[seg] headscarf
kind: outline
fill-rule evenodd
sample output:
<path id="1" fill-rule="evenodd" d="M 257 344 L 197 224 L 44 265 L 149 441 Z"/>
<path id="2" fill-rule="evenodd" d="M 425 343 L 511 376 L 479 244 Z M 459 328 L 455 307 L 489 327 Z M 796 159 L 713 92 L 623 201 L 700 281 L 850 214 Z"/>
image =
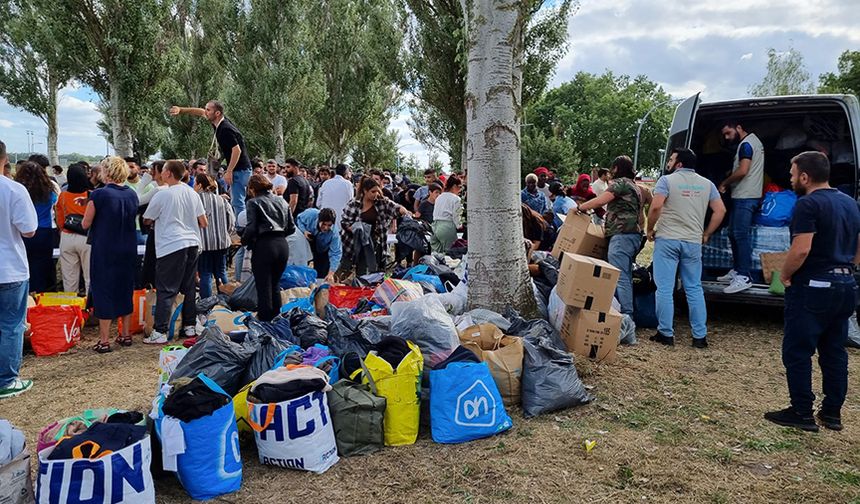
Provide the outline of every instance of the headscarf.
<path id="1" fill-rule="evenodd" d="M 581 174 L 578 178 L 576 184 L 571 187 L 570 190 L 569 196 L 573 198 L 579 198 L 586 201 L 594 198 L 597 196 L 590 187 L 591 179 L 588 174 Z"/>
<path id="2" fill-rule="evenodd" d="M 84 169 L 80 164 L 71 164 L 67 171 L 67 186 L 66 191 L 73 194 L 86 193 L 90 186 L 90 182 Z"/>

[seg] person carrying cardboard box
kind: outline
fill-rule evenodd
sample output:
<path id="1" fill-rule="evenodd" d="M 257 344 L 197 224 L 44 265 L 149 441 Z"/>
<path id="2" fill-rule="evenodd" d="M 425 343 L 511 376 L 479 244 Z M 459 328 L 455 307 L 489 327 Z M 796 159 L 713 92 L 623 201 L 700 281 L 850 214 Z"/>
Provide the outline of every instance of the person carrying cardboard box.
<path id="1" fill-rule="evenodd" d="M 696 157 L 692 150 L 685 148 L 676 148 L 672 152 L 667 165 L 670 174 L 662 176 L 656 184 L 648 219 L 648 239 L 655 242 L 653 260 L 656 287 L 656 309 L 658 320 L 658 332 L 649 340 L 670 346 L 674 345 L 673 318 L 674 314 L 673 293 L 676 275 L 679 270 L 688 303 L 693 340 L 692 345 L 697 348 L 707 348 L 707 313 L 701 281 L 702 269 L 702 246 L 718 228 L 724 218 L 726 210 L 715 185 L 695 172 Z M 709 207 L 713 211 L 709 224 L 705 230 L 706 211 Z"/>

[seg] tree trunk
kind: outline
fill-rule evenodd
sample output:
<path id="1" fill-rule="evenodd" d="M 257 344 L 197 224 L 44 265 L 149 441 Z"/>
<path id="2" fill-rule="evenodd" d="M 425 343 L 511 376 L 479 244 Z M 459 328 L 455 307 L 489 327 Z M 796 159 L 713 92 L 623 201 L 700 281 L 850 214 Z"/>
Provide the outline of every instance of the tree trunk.
<path id="1" fill-rule="evenodd" d="M 47 114 L 47 120 L 46 122 L 48 131 L 47 146 L 47 151 L 49 160 L 52 165 L 60 165 L 57 146 L 58 138 L 58 122 L 57 103 L 58 87 L 52 80 L 48 84 L 49 92 Z"/>
<path id="2" fill-rule="evenodd" d="M 468 267 L 469 277 L 468 304 L 470 308 L 486 308 L 500 312 L 510 305 L 528 317 L 537 311 L 524 248 L 520 196 L 520 157 L 518 83 L 515 75 L 516 63 L 522 42 L 520 0 L 461 0 L 468 30 L 468 65 L 465 104 L 467 118 L 464 162 L 469 166 L 468 216 L 469 242 Z"/>
<path id="3" fill-rule="evenodd" d="M 276 113 L 273 118 L 274 122 L 275 150 L 275 158 L 278 163 L 283 163 L 286 158 L 285 155 L 285 148 L 284 127 L 282 113 Z"/>
<path id="4" fill-rule="evenodd" d="M 133 155 L 133 144 L 132 137 L 125 113 L 122 107 L 122 98 L 119 83 L 112 79 L 109 81 L 110 99 L 110 105 L 112 136 L 112 142 L 116 155 L 122 157 L 128 157 Z"/>
<path id="5" fill-rule="evenodd" d="M 460 169 L 462 173 L 466 172 L 468 168 L 467 157 L 467 140 L 465 132 L 461 135 L 460 158 Z"/>

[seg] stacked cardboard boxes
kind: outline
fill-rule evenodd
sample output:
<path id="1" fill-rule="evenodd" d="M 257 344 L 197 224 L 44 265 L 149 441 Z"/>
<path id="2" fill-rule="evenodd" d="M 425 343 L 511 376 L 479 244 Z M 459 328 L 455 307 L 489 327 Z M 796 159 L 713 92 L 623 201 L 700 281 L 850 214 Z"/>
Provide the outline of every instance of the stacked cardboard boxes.
<path id="1" fill-rule="evenodd" d="M 556 293 L 566 306 L 560 334 L 570 352 L 601 362 L 611 362 L 615 360 L 621 325 L 621 315 L 611 307 L 620 271 L 605 261 L 587 256 L 564 252 L 562 256 Z"/>
<path id="2" fill-rule="evenodd" d="M 572 209 L 565 218 L 559 232 L 551 254 L 561 262 L 561 255 L 565 252 L 587 256 L 599 259 L 605 259 L 608 248 L 607 242 L 601 227 L 593 224 L 590 216 L 578 213 Z"/>

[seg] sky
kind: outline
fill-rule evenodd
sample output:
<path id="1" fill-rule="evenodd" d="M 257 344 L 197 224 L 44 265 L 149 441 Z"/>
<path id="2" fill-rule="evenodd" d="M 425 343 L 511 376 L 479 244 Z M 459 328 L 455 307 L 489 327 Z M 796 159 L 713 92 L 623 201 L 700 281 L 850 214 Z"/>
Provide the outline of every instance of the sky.
<path id="1" fill-rule="evenodd" d="M 860 11 L 855 0 L 724 0 L 702 1 L 678 0 L 581 0 L 579 9 L 569 20 L 568 30 L 570 49 L 557 68 L 551 88 L 569 80 L 579 71 L 598 73 L 610 70 L 618 74 L 644 75 L 657 82 L 674 97 L 683 98 L 700 91 L 705 101 L 745 97 L 750 86 L 760 81 L 765 76 L 768 48 L 785 51 L 792 47 L 803 54 L 808 71 L 816 82 L 820 74 L 835 71 L 838 57 L 845 50 L 860 50 Z M 105 140 L 99 134 L 96 124 L 100 116 L 96 109 L 97 98 L 87 87 L 69 87 L 62 90 L 59 106 L 59 149 L 61 153 L 76 152 L 102 156 L 106 151 Z M 35 131 L 35 151 L 45 151 L 46 128 L 39 119 L 13 108 L 0 98 L 0 136 L 10 152 L 27 151 L 27 130 Z M 409 112 L 405 107 L 389 126 L 400 134 L 399 148 L 405 155 L 414 154 L 424 166 L 431 153 L 414 139 L 408 127 Z M 444 163 L 448 156 L 435 152 Z"/>

